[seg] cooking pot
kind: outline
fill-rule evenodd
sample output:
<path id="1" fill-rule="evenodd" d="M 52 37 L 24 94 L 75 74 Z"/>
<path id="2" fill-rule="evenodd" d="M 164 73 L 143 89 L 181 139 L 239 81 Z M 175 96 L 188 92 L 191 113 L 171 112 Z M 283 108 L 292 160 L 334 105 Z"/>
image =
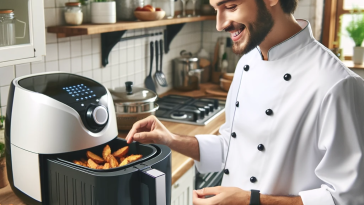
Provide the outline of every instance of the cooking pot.
<path id="1" fill-rule="evenodd" d="M 184 91 L 188 91 L 192 90 L 199 89 L 199 84 L 201 80 L 201 74 L 204 70 L 199 68 L 199 60 L 197 57 L 193 57 L 191 53 L 186 51 L 182 50 L 180 54 L 181 56 L 175 59 L 174 58 L 173 73 L 173 85 L 175 89 Z"/>
<path id="2" fill-rule="evenodd" d="M 130 130 L 134 123 L 151 115 L 154 115 L 155 111 L 159 109 L 159 105 L 155 102 L 157 98 L 157 94 L 150 90 L 143 88 L 133 87 L 133 82 L 129 81 L 125 83 L 125 87 L 121 87 L 114 89 L 109 89 L 112 96 L 114 102 L 116 115 L 117 119 L 117 125 L 119 130 Z"/>

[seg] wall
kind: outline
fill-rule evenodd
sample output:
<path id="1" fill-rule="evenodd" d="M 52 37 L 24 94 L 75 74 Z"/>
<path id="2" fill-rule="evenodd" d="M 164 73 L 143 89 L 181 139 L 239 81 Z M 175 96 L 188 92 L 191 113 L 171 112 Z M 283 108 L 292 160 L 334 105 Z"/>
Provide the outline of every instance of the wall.
<path id="1" fill-rule="evenodd" d="M 109 61 L 109 65 L 104 68 L 101 65 L 101 51 L 100 34 L 96 35 L 89 35 L 67 38 L 61 38 L 57 39 L 55 34 L 46 33 L 46 46 L 47 54 L 43 61 L 0 68 L 0 91 L 1 107 L 3 115 L 5 115 L 9 86 L 12 79 L 25 75 L 51 71 L 64 71 L 78 74 L 92 78 L 109 88 L 113 88 L 123 86 L 126 81 L 133 81 L 135 86 L 144 86 L 144 80 L 149 70 L 150 61 L 149 46 L 149 42 L 161 39 L 162 35 L 156 37 L 144 38 L 120 42 L 114 48 L 110 54 Z M 201 45 L 201 22 L 187 23 L 171 43 L 169 53 L 163 55 L 163 71 L 166 75 L 169 85 L 166 89 L 156 85 L 158 93 L 162 93 L 171 88 L 172 82 L 172 59 L 178 57 L 181 50 L 187 50 L 193 52 L 197 52 Z M 44 10 L 46 26 L 63 25 L 64 23 L 62 10 L 65 4 L 69 0 L 44 0 L 45 6 Z M 151 33 L 162 32 L 166 27 L 156 27 L 148 29 L 129 30 L 124 35 L 126 37 Z M 155 71 L 155 57 L 154 63 L 153 74 Z"/>

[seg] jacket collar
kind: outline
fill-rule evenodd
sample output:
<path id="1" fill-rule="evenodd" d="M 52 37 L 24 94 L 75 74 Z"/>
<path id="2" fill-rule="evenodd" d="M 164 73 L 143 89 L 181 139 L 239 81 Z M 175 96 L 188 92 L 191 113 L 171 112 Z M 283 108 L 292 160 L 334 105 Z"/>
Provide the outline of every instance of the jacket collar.
<path id="1" fill-rule="evenodd" d="M 315 40 L 313 36 L 310 24 L 307 20 L 303 20 L 299 19 L 297 21 L 300 26 L 301 26 L 302 30 L 297 33 L 284 41 L 276 45 L 269 49 L 268 54 L 268 61 L 271 61 L 278 60 L 295 51 L 300 49 L 305 46 L 309 43 Z M 260 54 L 261 54 L 259 46 L 257 48 Z"/>

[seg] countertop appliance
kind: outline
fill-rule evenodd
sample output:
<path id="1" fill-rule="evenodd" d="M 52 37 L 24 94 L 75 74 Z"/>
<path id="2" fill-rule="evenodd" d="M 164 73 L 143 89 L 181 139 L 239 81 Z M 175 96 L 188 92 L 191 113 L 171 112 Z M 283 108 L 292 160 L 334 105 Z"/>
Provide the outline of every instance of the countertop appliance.
<path id="1" fill-rule="evenodd" d="M 216 99 L 208 98 L 198 98 L 198 99 L 190 97 L 177 95 L 168 95 L 158 100 L 159 108 L 156 112 L 155 115 L 158 119 L 166 121 L 176 122 L 197 125 L 206 125 L 217 116 L 222 113 L 225 109 L 225 103 Z"/>
<path id="2" fill-rule="evenodd" d="M 117 137 L 118 133 L 115 112 L 112 98 L 108 90 L 98 82 L 78 75 L 58 72 L 52 72 L 26 76 L 17 78 L 11 82 L 6 115 L 5 135 L 7 171 L 10 184 L 15 194 L 27 204 L 51 204 L 63 205 L 70 204 L 135 205 L 163 205 L 170 204 L 171 196 L 171 161 L 170 157 L 171 151 L 168 147 L 154 144 L 146 145 L 135 143 L 129 145 L 129 154 L 142 154 L 142 158 L 124 166 L 104 170 L 93 169 L 72 163 L 72 161 L 86 155 L 86 150 L 98 154 L 107 143 L 114 150 L 127 145 L 126 141 Z"/>

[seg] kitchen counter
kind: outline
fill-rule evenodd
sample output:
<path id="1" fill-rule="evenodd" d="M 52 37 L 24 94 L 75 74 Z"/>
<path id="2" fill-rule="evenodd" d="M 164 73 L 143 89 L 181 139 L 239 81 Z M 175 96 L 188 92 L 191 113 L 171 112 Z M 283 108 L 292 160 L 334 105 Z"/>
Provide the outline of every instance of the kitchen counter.
<path id="1" fill-rule="evenodd" d="M 223 112 L 207 125 L 203 126 L 191 125 L 164 121 L 160 121 L 173 133 L 184 135 L 188 135 L 193 136 L 197 134 L 214 134 L 218 133 L 219 128 L 225 121 L 225 113 Z M 180 177 L 194 165 L 194 161 L 190 158 L 177 152 L 172 150 L 172 184 L 177 181 Z M 0 189 L 0 205 L 26 205 L 14 194 L 9 185 L 7 187 Z M 174 90 L 169 91 L 159 96 L 162 97 L 165 95 L 171 94 L 175 94 L 194 97 L 213 97 L 215 96 L 206 95 L 205 91 L 207 88 L 211 88 L 218 87 L 218 85 L 212 84 L 202 84 L 200 90 L 193 91 L 189 92 L 181 92 Z M 118 137 L 126 138 L 127 132 L 119 132 Z M 224 101 L 225 97 L 214 97 L 220 99 Z"/>

